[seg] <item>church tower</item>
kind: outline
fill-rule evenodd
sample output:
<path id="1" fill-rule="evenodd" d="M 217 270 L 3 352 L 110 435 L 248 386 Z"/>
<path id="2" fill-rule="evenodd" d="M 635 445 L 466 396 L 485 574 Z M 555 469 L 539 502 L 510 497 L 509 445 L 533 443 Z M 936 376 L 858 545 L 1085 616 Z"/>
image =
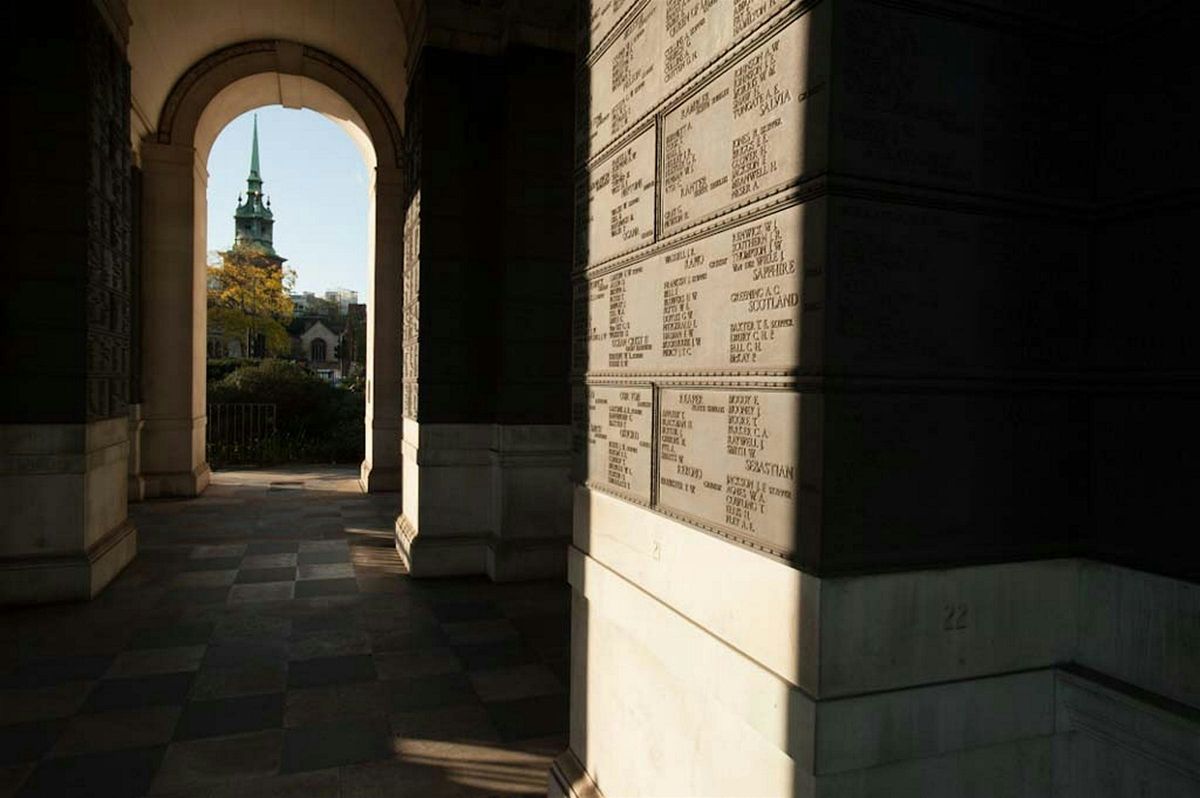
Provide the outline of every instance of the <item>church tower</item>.
<path id="1" fill-rule="evenodd" d="M 235 231 L 234 250 L 252 250 L 277 266 L 282 264 L 286 259 L 278 256 L 273 247 L 273 216 L 268 199 L 264 201 L 262 186 L 263 182 L 260 174 L 257 117 L 255 114 L 250 169 L 247 181 L 247 189 L 245 201 L 239 196 L 239 202 L 235 214 Z"/>

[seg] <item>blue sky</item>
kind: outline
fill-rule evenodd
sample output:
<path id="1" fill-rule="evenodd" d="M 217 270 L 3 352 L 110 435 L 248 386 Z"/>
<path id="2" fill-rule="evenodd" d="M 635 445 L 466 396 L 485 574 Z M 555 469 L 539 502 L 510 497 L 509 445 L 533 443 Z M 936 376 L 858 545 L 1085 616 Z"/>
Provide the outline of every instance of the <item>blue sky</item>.
<path id="1" fill-rule="evenodd" d="M 208 250 L 225 250 L 233 243 L 234 215 L 238 194 L 245 191 L 250 159 L 253 115 L 258 114 L 261 177 L 275 217 L 274 248 L 297 274 L 296 290 L 318 293 L 342 286 L 359 292 L 360 301 L 366 301 L 368 257 L 367 223 L 369 179 L 365 163 L 349 137 L 338 125 L 315 112 L 270 106 L 237 117 L 219 134 L 211 150 L 208 165 Z"/>

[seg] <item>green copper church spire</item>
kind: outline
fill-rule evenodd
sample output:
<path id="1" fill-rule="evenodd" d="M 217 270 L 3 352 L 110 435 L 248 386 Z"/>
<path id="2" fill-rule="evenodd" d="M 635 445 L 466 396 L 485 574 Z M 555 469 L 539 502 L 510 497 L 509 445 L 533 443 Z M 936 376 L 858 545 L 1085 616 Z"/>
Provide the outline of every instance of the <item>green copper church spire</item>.
<path id="1" fill-rule="evenodd" d="M 257 119 L 257 114 L 254 119 L 250 168 L 248 177 L 246 198 L 244 204 L 239 197 L 239 204 L 235 213 L 235 234 L 234 249 L 251 249 L 281 263 L 283 259 L 278 257 L 273 248 L 273 216 L 268 202 L 264 202 L 261 177 Z"/>
<path id="2" fill-rule="evenodd" d="M 259 151 L 257 121 L 257 114 L 255 114 L 253 122 L 253 129 L 252 150 L 249 179 L 253 181 L 257 181 L 261 183 L 259 161 Z"/>

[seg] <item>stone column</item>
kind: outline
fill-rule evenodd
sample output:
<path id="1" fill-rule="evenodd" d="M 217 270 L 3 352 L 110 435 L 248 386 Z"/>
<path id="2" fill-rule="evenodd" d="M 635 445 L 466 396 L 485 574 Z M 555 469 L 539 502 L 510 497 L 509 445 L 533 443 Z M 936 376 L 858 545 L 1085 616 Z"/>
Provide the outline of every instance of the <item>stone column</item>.
<path id="1" fill-rule="evenodd" d="M 570 119 L 570 57 L 554 53 L 539 60 L 538 49 L 480 54 L 425 47 L 410 88 L 407 114 L 412 180 L 405 224 L 404 311 L 404 510 L 397 522 L 397 547 L 415 575 L 487 573 L 498 580 L 560 575 L 564 569 L 570 493 L 566 331 L 569 325 L 567 266 L 570 252 L 568 209 Z"/>
<path id="2" fill-rule="evenodd" d="M 143 390 L 142 475 L 146 496 L 196 496 L 205 489 L 211 476 L 205 457 L 205 375 L 206 273 L 203 249 L 206 171 L 191 146 L 165 145 L 148 139 L 142 143 L 142 302 Z"/>
<path id="3" fill-rule="evenodd" d="M 10 7 L 3 12 L 3 117 L 26 122 L 9 129 L 4 201 L 5 276 L 0 324 L 5 342 L 0 368 L 5 377 L 0 399 L 0 604 L 87 599 L 97 594 L 136 554 L 137 535 L 126 514 L 130 343 L 130 225 L 129 70 L 124 51 L 128 20 L 116 19 L 85 0 L 40 9 Z"/>
<path id="4" fill-rule="evenodd" d="M 402 369 L 401 340 L 405 177 L 401 169 L 377 167 L 372 194 L 374 209 L 372 215 L 373 266 L 369 288 L 371 305 L 368 316 L 367 337 L 366 437 L 365 456 L 360 473 L 360 483 L 365 493 L 399 491 L 401 487 L 401 437 Z"/>

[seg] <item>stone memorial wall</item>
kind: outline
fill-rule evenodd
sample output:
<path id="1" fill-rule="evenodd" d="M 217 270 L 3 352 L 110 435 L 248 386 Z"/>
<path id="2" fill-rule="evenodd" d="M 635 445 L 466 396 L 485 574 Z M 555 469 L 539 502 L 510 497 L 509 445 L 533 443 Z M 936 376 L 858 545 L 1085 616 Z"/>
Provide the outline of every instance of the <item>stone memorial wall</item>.
<path id="1" fill-rule="evenodd" d="M 820 326 L 821 304 L 806 294 L 806 282 L 820 289 L 827 203 L 822 197 L 806 201 L 802 187 L 824 165 L 829 27 L 826 8 L 779 0 L 614 0 L 597 4 L 579 21 L 581 51 L 591 54 L 581 68 L 577 114 L 576 265 L 573 289 L 573 352 L 576 476 L 581 483 L 784 559 L 794 554 L 801 476 L 799 462 L 801 404 L 795 378 L 801 369 L 804 329 Z"/>

